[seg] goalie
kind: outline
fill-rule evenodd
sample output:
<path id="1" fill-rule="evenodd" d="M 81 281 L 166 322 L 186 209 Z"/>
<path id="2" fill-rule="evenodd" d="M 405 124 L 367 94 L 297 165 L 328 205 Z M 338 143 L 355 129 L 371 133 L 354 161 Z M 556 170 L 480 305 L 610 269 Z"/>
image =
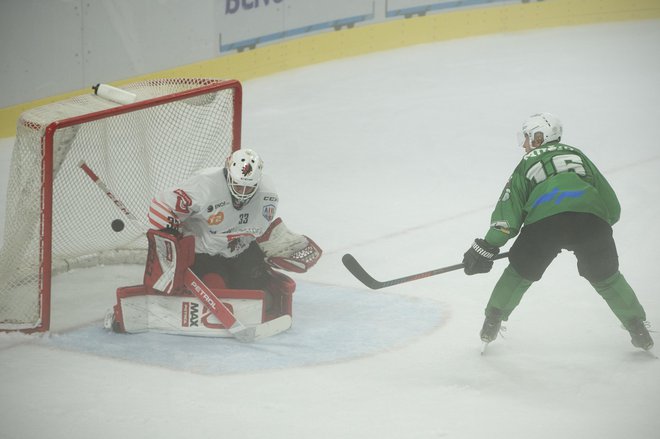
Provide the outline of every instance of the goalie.
<path id="1" fill-rule="evenodd" d="M 106 326 L 118 332 L 134 332 L 153 331 L 188 335 L 223 336 L 224 327 L 185 288 L 183 278 L 189 267 L 239 319 L 247 324 L 258 324 L 285 314 L 292 315 L 292 295 L 295 289 L 295 280 L 275 269 L 303 274 L 321 258 L 322 250 L 309 237 L 290 232 L 280 218 L 276 218 L 278 196 L 268 176 L 262 174 L 263 160 L 251 149 L 240 149 L 229 156 L 224 167 L 203 169 L 175 187 L 160 192 L 152 200 L 148 216 L 151 228 L 147 233 L 149 249 L 143 285 L 121 288 L 117 291 L 118 301 L 111 316 L 106 319 Z"/>

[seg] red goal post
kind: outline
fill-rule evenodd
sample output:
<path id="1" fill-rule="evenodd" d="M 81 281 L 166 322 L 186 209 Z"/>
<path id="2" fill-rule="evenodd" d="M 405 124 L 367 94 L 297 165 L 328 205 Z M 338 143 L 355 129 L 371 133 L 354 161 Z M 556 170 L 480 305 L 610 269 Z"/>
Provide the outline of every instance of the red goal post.
<path id="1" fill-rule="evenodd" d="M 159 190 L 173 185 L 202 168 L 222 165 L 229 154 L 241 146 L 242 87 L 239 81 L 201 78 L 170 78 L 138 82 L 120 87 L 138 96 L 134 103 L 121 105 L 91 93 L 26 111 L 17 121 L 17 134 L 12 156 L 6 202 L 4 239 L 0 251 L 0 330 L 45 331 L 50 328 L 51 276 L 72 268 L 117 263 L 143 263 L 146 257 L 146 239 L 141 229 L 126 221 L 124 229 L 116 233 L 111 226 L 113 219 L 123 219 L 119 210 L 90 181 L 78 165 L 83 160 L 99 173 L 137 217 L 145 218 L 151 198 Z"/>

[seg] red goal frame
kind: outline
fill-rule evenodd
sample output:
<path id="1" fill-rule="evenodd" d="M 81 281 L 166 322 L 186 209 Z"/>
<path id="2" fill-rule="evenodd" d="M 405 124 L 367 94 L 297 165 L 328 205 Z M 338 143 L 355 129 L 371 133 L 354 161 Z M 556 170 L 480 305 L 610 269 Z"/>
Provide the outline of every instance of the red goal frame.
<path id="1" fill-rule="evenodd" d="M 135 111 L 226 89 L 234 89 L 232 133 L 232 151 L 240 149 L 241 141 L 242 109 L 242 86 L 238 80 L 226 80 L 206 85 L 208 80 L 190 78 L 191 85 L 201 84 L 198 88 L 141 101 L 83 115 L 59 120 L 51 123 L 46 127 L 42 142 L 42 155 L 41 172 L 42 176 L 41 197 L 41 238 L 39 246 L 41 264 L 39 268 L 39 295 L 41 319 L 38 325 L 33 328 L 21 329 L 21 332 L 27 333 L 48 331 L 50 328 L 52 260 L 52 248 L 53 178 L 53 140 L 57 130 L 75 125 Z"/>

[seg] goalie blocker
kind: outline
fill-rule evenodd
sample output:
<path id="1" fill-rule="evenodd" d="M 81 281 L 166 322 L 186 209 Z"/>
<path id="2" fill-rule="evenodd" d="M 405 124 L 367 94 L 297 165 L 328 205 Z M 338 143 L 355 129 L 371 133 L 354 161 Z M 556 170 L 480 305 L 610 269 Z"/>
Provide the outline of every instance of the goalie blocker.
<path id="1" fill-rule="evenodd" d="M 138 333 L 150 331 L 171 334 L 216 337 L 231 337 L 232 335 L 202 301 L 188 291 L 183 277 L 194 261 L 194 238 L 190 235 L 185 237 L 164 231 L 149 230 L 147 234 L 149 249 L 143 284 L 118 288 L 117 293 L 117 303 L 105 318 L 105 327 L 116 332 Z M 221 288 L 211 288 L 211 292 L 246 326 L 256 326 L 286 314 L 292 317 L 292 300 L 296 282 L 284 274 L 271 269 L 268 273 L 269 277 L 267 291 L 274 303 L 266 310 L 266 292 L 261 290 L 244 290 Z M 323 252 L 309 237 L 293 233 L 286 228 L 281 219 L 277 218 L 257 241 L 265 256 L 266 262 L 275 268 L 301 273 L 305 272 L 315 264 Z"/>

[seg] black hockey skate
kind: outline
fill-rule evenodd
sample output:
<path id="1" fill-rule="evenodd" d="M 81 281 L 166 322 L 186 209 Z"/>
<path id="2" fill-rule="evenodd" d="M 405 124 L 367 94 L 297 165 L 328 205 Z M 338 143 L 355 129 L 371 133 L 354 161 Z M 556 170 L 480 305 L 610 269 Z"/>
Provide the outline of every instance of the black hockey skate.
<path id="1" fill-rule="evenodd" d="M 501 325 L 502 323 L 501 312 L 497 311 L 491 311 L 489 315 L 487 315 L 481 330 L 480 335 L 482 341 L 486 343 L 490 343 L 496 339 L 500 331 Z"/>
<path id="2" fill-rule="evenodd" d="M 649 351 L 654 345 L 654 343 L 645 324 L 642 320 L 638 319 L 633 319 L 627 324 L 626 328 L 629 332 L 631 336 L 631 342 L 635 347 L 643 349 Z"/>

